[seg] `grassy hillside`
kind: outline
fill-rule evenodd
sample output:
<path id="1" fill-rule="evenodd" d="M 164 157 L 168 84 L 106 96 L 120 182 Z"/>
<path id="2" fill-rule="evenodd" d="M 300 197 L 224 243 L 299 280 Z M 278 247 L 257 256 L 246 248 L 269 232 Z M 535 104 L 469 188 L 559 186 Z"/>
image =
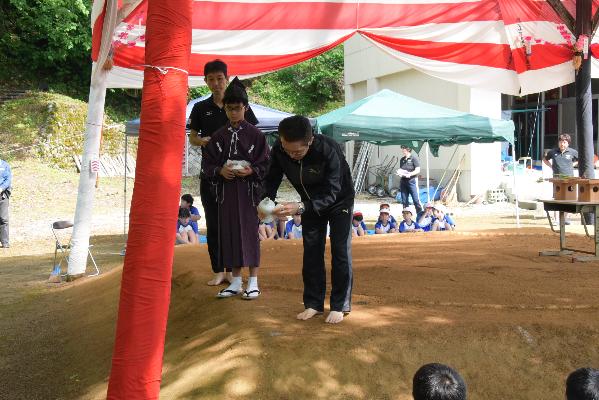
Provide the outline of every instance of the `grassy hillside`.
<path id="1" fill-rule="evenodd" d="M 87 103 L 59 94 L 33 91 L 23 98 L 6 102 L 0 106 L 0 153 L 3 158 L 11 160 L 29 157 L 33 156 L 50 165 L 62 168 L 69 168 L 73 166 L 72 155 L 82 154 L 87 110 Z M 106 117 L 104 124 L 102 153 L 107 154 L 114 154 L 121 151 L 123 144 L 123 132 L 110 118 Z"/>

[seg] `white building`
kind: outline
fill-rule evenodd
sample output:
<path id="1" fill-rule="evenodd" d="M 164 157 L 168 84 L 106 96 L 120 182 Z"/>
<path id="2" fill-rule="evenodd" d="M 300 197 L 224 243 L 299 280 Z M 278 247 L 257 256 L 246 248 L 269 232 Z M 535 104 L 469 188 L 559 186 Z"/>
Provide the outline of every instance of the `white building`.
<path id="1" fill-rule="evenodd" d="M 344 44 L 345 84 L 345 102 L 349 104 L 384 89 L 388 89 L 436 105 L 496 119 L 501 119 L 502 99 L 501 93 L 475 89 L 438 79 L 422 73 L 407 66 L 358 35 L 354 36 Z M 462 173 L 458 185 L 458 200 L 467 201 L 474 195 L 485 194 L 488 189 L 496 189 L 500 185 L 501 171 L 501 143 L 473 144 L 459 147 L 451 165 L 447 165 L 456 147 L 441 147 L 438 157 L 429 156 L 431 178 L 439 180 L 445 169 L 449 168 L 444 183 L 449 178 L 461 160 Z M 378 164 L 388 155 L 400 156 L 400 146 L 381 146 L 372 153 L 371 164 Z M 426 163 L 425 147 L 420 153 L 422 177 L 425 173 Z M 347 150 L 351 159 L 351 144 Z"/>

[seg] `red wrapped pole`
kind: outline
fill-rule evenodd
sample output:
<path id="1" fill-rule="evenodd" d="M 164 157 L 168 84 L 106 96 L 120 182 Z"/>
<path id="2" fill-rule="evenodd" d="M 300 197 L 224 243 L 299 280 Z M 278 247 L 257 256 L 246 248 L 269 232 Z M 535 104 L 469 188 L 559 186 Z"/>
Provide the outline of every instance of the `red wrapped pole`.
<path id="1" fill-rule="evenodd" d="M 129 233 L 123 271 L 116 333 L 107 398 L 128 400 L 143 399 L 159 399 L 165 336 L 170 298 L 172 267 L 181 177 L 181 169 L 185 135 L 185 115 L 188 81 L 187 73 L 191 47 L 191 34 L 192 0 L 148 0 L 145 57 L 146 66 L 144 78 L 140 131 L 134 192 L 131 207 Z"/>

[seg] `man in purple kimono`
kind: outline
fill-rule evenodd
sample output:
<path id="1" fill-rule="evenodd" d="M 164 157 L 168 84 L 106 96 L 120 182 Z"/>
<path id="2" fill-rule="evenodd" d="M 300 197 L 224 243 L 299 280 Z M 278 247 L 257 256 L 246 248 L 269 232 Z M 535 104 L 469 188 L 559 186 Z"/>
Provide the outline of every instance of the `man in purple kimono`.
<path id="1" fill-rule="evenodd" d="M 243 119 L 249 103 L 245 88 L 236 77 L 227 88 L 224 95 L 224 109 L 230 122 L 215 132 L 205 149 L 201 172 L 211 179 L 212 187 L 218 206 L 219 242 L 219 258 L 225 268 L 232 268 L 233 278 L 229 286 L 218 293 L 217 297 L 223 298 L 236 296 L 241 293 L 243 299 L 251 300 L 259 297 L 260 293 L 257 280 L 260 261 L 260 245 L 258 233 L 259 220 L 255 209 L 262 195 L 262 181 L 268 168 L 270 152 L 264 133 Z M 242 290 L 241 267 L 249 267 L 249 276 L 247 289 Z"/>

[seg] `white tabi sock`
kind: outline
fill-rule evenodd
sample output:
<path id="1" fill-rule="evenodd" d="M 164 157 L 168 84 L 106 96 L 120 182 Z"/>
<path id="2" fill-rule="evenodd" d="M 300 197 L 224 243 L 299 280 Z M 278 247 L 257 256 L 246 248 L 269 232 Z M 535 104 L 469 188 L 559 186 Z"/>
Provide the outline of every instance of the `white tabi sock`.
<path id="1" fill-rule="evenodd" d="M 242 286 L 242 280 L 241 276 L 237 277 L 233 277 L 231 282 L 227 289 L 235 291 L 240 291 Z"/>
<path id="2" fill-rule="evenodd" d="M 255 290 L 259 289 L 258 288 L 258 278 L 256 277 L 249 277 L 248 280 L 248 291 Z"/>

